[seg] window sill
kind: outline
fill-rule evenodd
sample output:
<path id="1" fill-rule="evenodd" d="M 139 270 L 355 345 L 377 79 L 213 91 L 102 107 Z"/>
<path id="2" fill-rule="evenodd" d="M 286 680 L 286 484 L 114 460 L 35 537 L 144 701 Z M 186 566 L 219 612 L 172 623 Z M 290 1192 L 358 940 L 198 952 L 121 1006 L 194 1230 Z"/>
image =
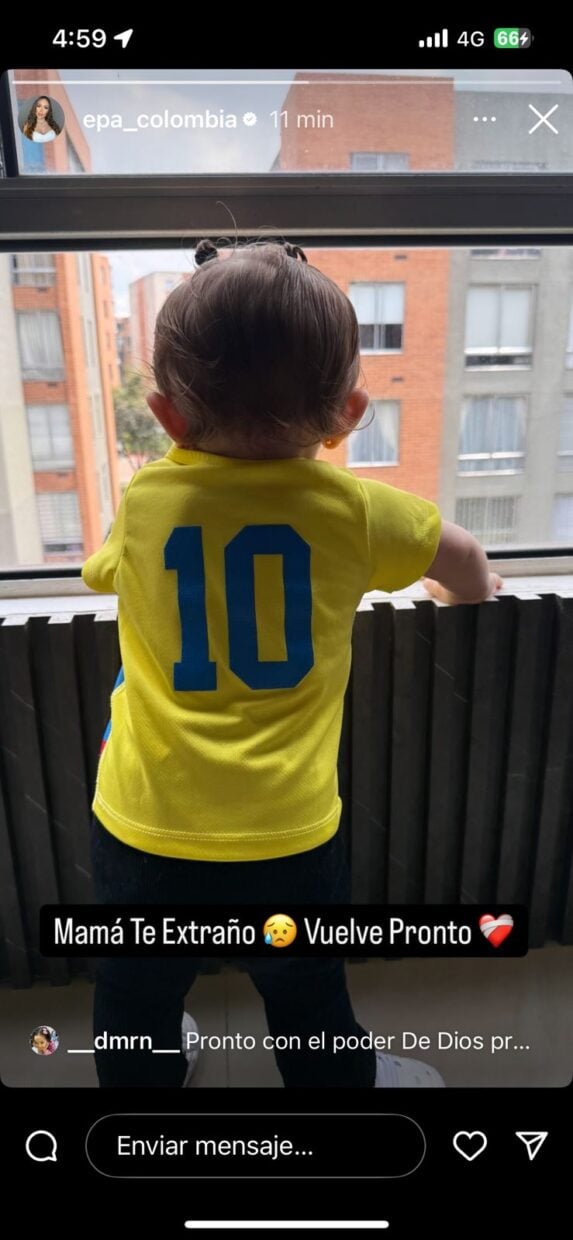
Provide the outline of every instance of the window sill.
<path id="1" fill-rule="evenodd" d="M 378 461 L 349 461 L 345 464 L 347 468 L 393 468 L 399 466 L 400 462 L 399 460 L 389 461 Z"/>
<path id="2" fill-rule="evenodd" d="M 96 594 L 76 578 L 37 579 L 0 581 L 0 620 L 7 617 L 24 620 L 31 616 L 53 617 L 55 623 L 77 614 L 94 613 L 102 619 L 115 619 L 117 612 L 117 596 Z M 573 555 L 564 555 L 555 557 L 524 559 L 490 559 L 491 570 L 499 573 L 505 581 L 502 596 L 533 597 L 542 594 L 556 594 L 566 597 L 573 597 Z M 368 610 L 373 602 L 386 601 L 403 607 L 430 598 L 420 581 L 400 591 L 391 592 L 371 591 L 364 595 L 357 610 Z"/>

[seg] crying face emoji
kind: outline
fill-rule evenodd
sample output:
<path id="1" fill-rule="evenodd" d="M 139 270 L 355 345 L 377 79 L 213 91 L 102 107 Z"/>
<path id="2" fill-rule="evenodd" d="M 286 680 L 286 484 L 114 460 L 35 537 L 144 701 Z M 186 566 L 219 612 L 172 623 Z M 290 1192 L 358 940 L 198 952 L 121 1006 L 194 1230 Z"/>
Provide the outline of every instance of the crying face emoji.
<path id="1" fill-rule="evenodd" d="M 296 924 L 292 918 L 284 914 L 275 914 L 268 918 L 263 927 L 264 940 L 267 945 L 279 948 L 289 947 L 294 941 L 297 934 L 297 928 Z"/>

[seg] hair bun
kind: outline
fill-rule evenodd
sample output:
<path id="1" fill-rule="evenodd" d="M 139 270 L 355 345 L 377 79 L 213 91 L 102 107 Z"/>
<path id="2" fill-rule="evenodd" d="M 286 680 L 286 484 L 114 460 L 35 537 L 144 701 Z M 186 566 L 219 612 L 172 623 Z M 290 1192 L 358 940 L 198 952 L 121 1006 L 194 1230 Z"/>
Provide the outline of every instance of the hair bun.
<path id="1" fill-rule="evenodd" d="M 218 253 L 217 247 L 213 241 L 209 239 L 203 239 L 198 244 L 195 251 L 195 262 L 198 267 L 212 259 L 217 257 Z"/>
<path id="2" fill-rule="evenodd" d="M 279 243 L 283 245 L 288 256 L 296 260 L 299 259 L 304 263 L 308 262 L 306 255 L 300 246 L 291 243 L 287 241 Z"/>

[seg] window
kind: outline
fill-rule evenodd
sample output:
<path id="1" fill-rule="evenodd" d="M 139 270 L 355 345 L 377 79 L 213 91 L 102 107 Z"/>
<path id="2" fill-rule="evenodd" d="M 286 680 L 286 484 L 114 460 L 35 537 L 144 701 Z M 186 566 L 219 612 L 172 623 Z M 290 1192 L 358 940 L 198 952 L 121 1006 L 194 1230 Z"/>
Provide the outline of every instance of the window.
<path id="1" fill-rule="evenodd" d="M 90 407 L 92 415 L 92 422 L 94 429 L 96 435 L 101 437 L 104 433 L 104 428 L 102 406 L 101 395 L 97 392 L 92 396 L 90 396 Z"/>
<path id="2" fill-rule="evenodd" d="M 458 473 L 522 472 L 524 465 L 525 431 L 525 401 L 523 397 L 473 396 L 465 399 L 461 420 L 458 465 Z"/>
<path id="3" fill-rule="evenodd" d="M 351 152 L 351 170 L 363 172 L 378 171 L 409 171 L 410 156 L 406 153 L 382 152 Z"/>
<path id="4" fill-rule="evenodd" d="M 573 469 L 573 395 L 565 396 L 560 425 L 559 445 L 558 454 L 558 467 L 560 471 L 567 471 Z"/>
<path id="5" fill-rule="evenodd" d="M 531 287 L 478 285 L 470 287 L 468 291 L 466 323 L 466 367 L 530 367 L 532 360 L 532 313 L 533 291 Z"/>
<path id="6" fill-rule="evenodd" d="M 49 554 L 61 553 L 83 555 L 83 546 L 80 516 L 77 493 L 72 491 L 54 493 L 50 492 L 36 495 L 44 551 Z"/>
<path id="7" fill-rule="evenodd" d="M 47 287 L 55 284 L 55 254 L 35 253 L 12 255 L 13 284 L 17 286 L 24 286 Z"/>
<path id="8" fill-rule="evenodd" d="M 359 425 L 348 439 L 348 465 L 393 465 L 398 463 L 399 455 L 399 435 L 400 403 L 396 401 L 374 400 L 367 410 Z"/>
<path id="9" fill-rule="evenodd" d="M 399 352 L 402 348 L 402 342 L 404 311 L 404 285 L 397 283 L 383 283 L 369 284 L 358 283 L 350 285 L 349 294 L 357 315 L 360 331 L 360 349 L 364 352 Z"/>
<path id="10" fill-rule="evenodd" d="M 27 416 L 33 465 L 36 470 L 66 468 L 72 468 L 74 464 L 74 456 L 68 408 L 63 404 L 27 405 Z"/>
<path id="11" fill-rule="evenodd" d="M 569 320 L 568 335 L 566 349 L 566 360 L 565 364 L 567 369 L 573 369 L 573 299 L 572 301 Z"/>
<path id="12" fill-rule="evenodd" d="M 457 499 L 456 504 L 455 522 L 467 529 L 483 542 L 503 543 L 516 541 L 519 510 L 519 497 L 488 497 Z"/>
<path id="13" fill-rule="evenodd" d="M 537 161 L 515 161 L 500 159 L 502 160 L 477 160 L 472 162 L 471 167 L 473 171 L 494 172 L 523 172 L 527 173 L 547 171 L 547 162 Z"/>
<path id="14" fill-rule="evenodd" d="M 499 248 L 475 248 L 470 250 L 470 255 L 473 258 L 502 259 L 536 259 L 540 258 L 542 253 L 541 249 L 522 247 L 501 247 Z"/>
<path id="15" fill-rule="evenodd" d="M 554 497 L 553 516 L 553 534 L 556 539 L 573 539 L 573 495 L 559 495 Z"/>
<path id="16" fill-rule="evenodd" d="M 17 318 L 22 377 L 26 381 L 60 381 L 64 379 L 64 361 L 58 313 L 50 311 L 17 312 Z"/>

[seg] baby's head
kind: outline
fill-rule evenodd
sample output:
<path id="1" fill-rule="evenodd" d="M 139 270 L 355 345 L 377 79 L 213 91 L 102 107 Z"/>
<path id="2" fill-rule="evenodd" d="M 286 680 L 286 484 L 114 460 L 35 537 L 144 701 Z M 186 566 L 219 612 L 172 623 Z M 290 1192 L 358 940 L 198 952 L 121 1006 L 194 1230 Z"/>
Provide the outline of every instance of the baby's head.
<path id="1" fill-rule="evenodd" d="M 326 438 L 332 446 L 357 426 L 368 405 L 368 393 L 358 387 L 360 365 L 358 324 L 352 304 L 332 280 L 308 263 L 300 247 L 261 241 L 219 252 L 212 241 L 202 241 L 195 250 L 198 270 L 171 293 L 157 316 L 153 367 L 158 391 L 149 397 L 150 406 L 168 434 L 179 444 L 199 450 L 268 456 L 313 456 Z"/>
<path id="2" fill-rule="evenodd" d="M 31 1041 L 33 1049 L 42 1054 L 46 1053 L 50 1045 L 50 1035 L 47 1029 L 37 1030 L 32 1036 Z"/>

